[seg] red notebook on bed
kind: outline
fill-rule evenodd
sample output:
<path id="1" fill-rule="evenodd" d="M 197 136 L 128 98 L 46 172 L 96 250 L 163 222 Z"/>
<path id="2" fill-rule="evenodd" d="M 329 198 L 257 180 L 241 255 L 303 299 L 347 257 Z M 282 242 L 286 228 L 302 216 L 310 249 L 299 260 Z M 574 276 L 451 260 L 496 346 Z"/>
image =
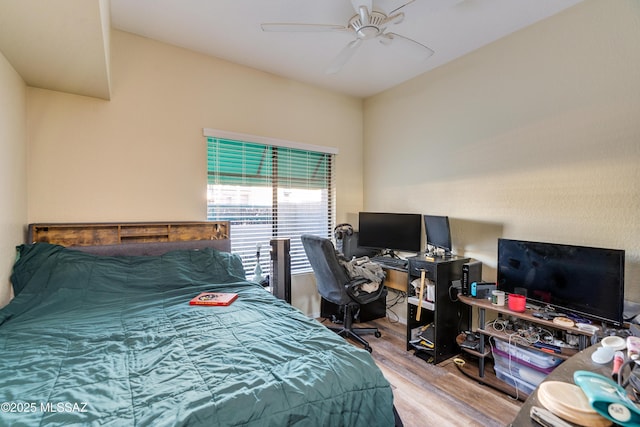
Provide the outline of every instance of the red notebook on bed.
<path id="1" fill-rule="evenodd" d="M 230 305 L 238 296 L 238 294 L 234 293 L 203 292 L 189 301 L 189 305 L 225 306 Z"/>

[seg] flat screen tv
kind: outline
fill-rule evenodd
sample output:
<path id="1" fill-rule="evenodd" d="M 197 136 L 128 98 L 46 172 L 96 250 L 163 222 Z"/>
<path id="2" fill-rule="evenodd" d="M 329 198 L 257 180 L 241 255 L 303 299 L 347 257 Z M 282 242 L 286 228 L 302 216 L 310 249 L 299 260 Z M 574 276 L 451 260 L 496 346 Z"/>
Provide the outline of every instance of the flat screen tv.
<path id="1" fill-rule="evenodd" d="M 619 326 L 623 323 L 624 283 L 624 274 L 625 254 L 624 250 L 598 248 L 505 239 L 498 239 L 497 285 L 499 289 L 512 294 L 517 287 L 526 290 L 527 300 L 539 305 L 550 305 L 558 311 L 574 313 L 592 319 L 607 322 Z"/>
<path id="2" fill-rule="evenodd" d="M 364 247 L 377 248 L 375 249 L 414 252 L 420 252 L 421 244 L 422 224 L 421 214 L 398 213 L 359 212 L 359 236 L 358 245 Z"/>
<path id="3" fill-rule="evenodd" d="M 449 220 L 447 216 L 423 215 L 427 245 L 444 250 L 446 254 L 451 254 L 452 246 Z"/>

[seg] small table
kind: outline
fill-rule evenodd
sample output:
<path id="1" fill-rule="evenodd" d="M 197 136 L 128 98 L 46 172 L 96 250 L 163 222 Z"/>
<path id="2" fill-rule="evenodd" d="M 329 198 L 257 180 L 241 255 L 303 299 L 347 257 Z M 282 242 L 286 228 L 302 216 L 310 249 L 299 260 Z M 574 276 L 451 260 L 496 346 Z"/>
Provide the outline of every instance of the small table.
<path id="1" fill-rule="evenodd" d="M 522 319 L 533 324 L 537 324 L 555 330 L 563 330 L 569 332 L 578 336 L 578 348 L 581 350 L 586 348 L 589 342 L 588 338 L 592 335 L 592 332 L 581 330 L 575 326 L 567 327 L 557 324 L 552 321 L 538 318 L 533 315 L 533 311 L 528 309 L 523 312 L 515 312 L 509 309 L 508 306 L 499 306 L 493 305 L 488 299 L 478 299 L 468 296 L 458 295 L 459 300 L 472 307 L 478 307 L 478 317 L 479 327 L 478 332 L 482 335 L 486 335 L 505 340 L 505 335 L 487 329 L 485 319 L 485 311 L 488 310 L 515 317 Z M 469 352 L 479 357 L 478 365 L 479 369 L 479 377 L 484 377 L 484 358 L 489 354 L 485 347 L 484 339 L 480 339 L 478 352 Z M 571 349 L 564 349 L 557 356 L 563 358 L 570 358 L 575 354 L 575 350 Z"/>
<path id="2" fill-rule="evenodd" d="M 584 370 L 594 372 L 609 377 L 612 369 L 612 362 L 605 364 L 597 364 L 591 360 L 591 356 L 600 345 L 596 344 L 589 347 L 579 352 L 558 366 L 547 376 L 543 382 L 550 381 L 560 381 L 574 384 L 573 377 L 573 373 L 578 370 Z M 530 418 L 530 410 L 532 406 L 536 406 L 543 407 L 540 403 L 537 396 L 537 387 L 536 390 L 527 398 L 513 422 L 509 425 L 513 427 L 539 427 L 539 424 L 534 421 Z"/>

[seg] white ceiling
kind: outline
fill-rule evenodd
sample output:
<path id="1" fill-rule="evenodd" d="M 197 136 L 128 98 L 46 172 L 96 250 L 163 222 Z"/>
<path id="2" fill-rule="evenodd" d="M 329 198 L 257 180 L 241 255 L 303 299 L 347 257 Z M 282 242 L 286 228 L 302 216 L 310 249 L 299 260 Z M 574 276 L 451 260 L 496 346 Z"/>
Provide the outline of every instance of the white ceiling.
<path id="1" fill-rule="evenodd" d="M 112 27 L 211 55 L 264 71 L 361 97 L 369 96 L 394 86 L 452 60 L 515 31 L 552 15 L 579 2 L 581 0 L 416 0 L 402 9 L 405 14 L 404 21 L 396 25 L 389 25 L 388 30 L 413 39 L 436 51 L 428 60 L 418 60 L 413 52 L 395 44 L 388 46 L 382 45 L 375 39 L 366 41 L 342 70 L 335 74 L 327 75 L 325 71 L 344 46 L 356 37 L 350 32 L 263 32 L 259 24 L 287 22 L 346 25 L 355 12 L 349 0 L 111 0 Z M 410 0 L 374 0 L 373 8 L 387 13 Z"/>
<path id="2" fill-rule="evenodd" d="M 344 68 L 335 74 L 325 74 L 326 70 L 338 54 L 356 36 L 346 31 L 324 32 L 263 32 L 260 23 L 298 23 L 346 25 L 355 12 L 350 0 L 0 0 L 0 50 L 29 86 L 110 99 L 109 42 L 109 21 L 111 27 L 203 53 L 278 75 L 359 97 L 367 97 L 392 87 L 576 4 L 582 0 L 415 0 L 402 9 L 406 18 L 397 25 L 389 24 L 387 30 L 415 40 L 433 49 L 436 54 L 425 60 L 419 60 L 414 53 L 396 41 L 388 46 L 380 44 L 377 39 L 366 40 Z M 387 13 L 411 0 L 373 0 L 374 9 Z"/>

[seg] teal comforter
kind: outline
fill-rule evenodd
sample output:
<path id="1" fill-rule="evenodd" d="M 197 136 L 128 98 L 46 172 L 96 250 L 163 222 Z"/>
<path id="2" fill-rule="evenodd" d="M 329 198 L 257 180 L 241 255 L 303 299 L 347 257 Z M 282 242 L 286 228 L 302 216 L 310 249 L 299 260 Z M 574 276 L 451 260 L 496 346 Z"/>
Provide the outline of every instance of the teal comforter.
<path id="1" fill-rule="evenodd" d="M 21 245 L 12 277 L 16 298 L 0 311 L 0 425 L 23 426 L 83 425 L 124 426 L 372 426 L 394 424 L 391 389 L 368 353 L 349 344 L 317 322 L 265 291 L 262 287 L 246 281 L 239 257 L 213 250 L 171 252 L 159 257 L 100 257 L 47 244 Z M 188 301 L 202 291 L 238 292 L 239 298 L 228 307 L 190 306 Z"/>

